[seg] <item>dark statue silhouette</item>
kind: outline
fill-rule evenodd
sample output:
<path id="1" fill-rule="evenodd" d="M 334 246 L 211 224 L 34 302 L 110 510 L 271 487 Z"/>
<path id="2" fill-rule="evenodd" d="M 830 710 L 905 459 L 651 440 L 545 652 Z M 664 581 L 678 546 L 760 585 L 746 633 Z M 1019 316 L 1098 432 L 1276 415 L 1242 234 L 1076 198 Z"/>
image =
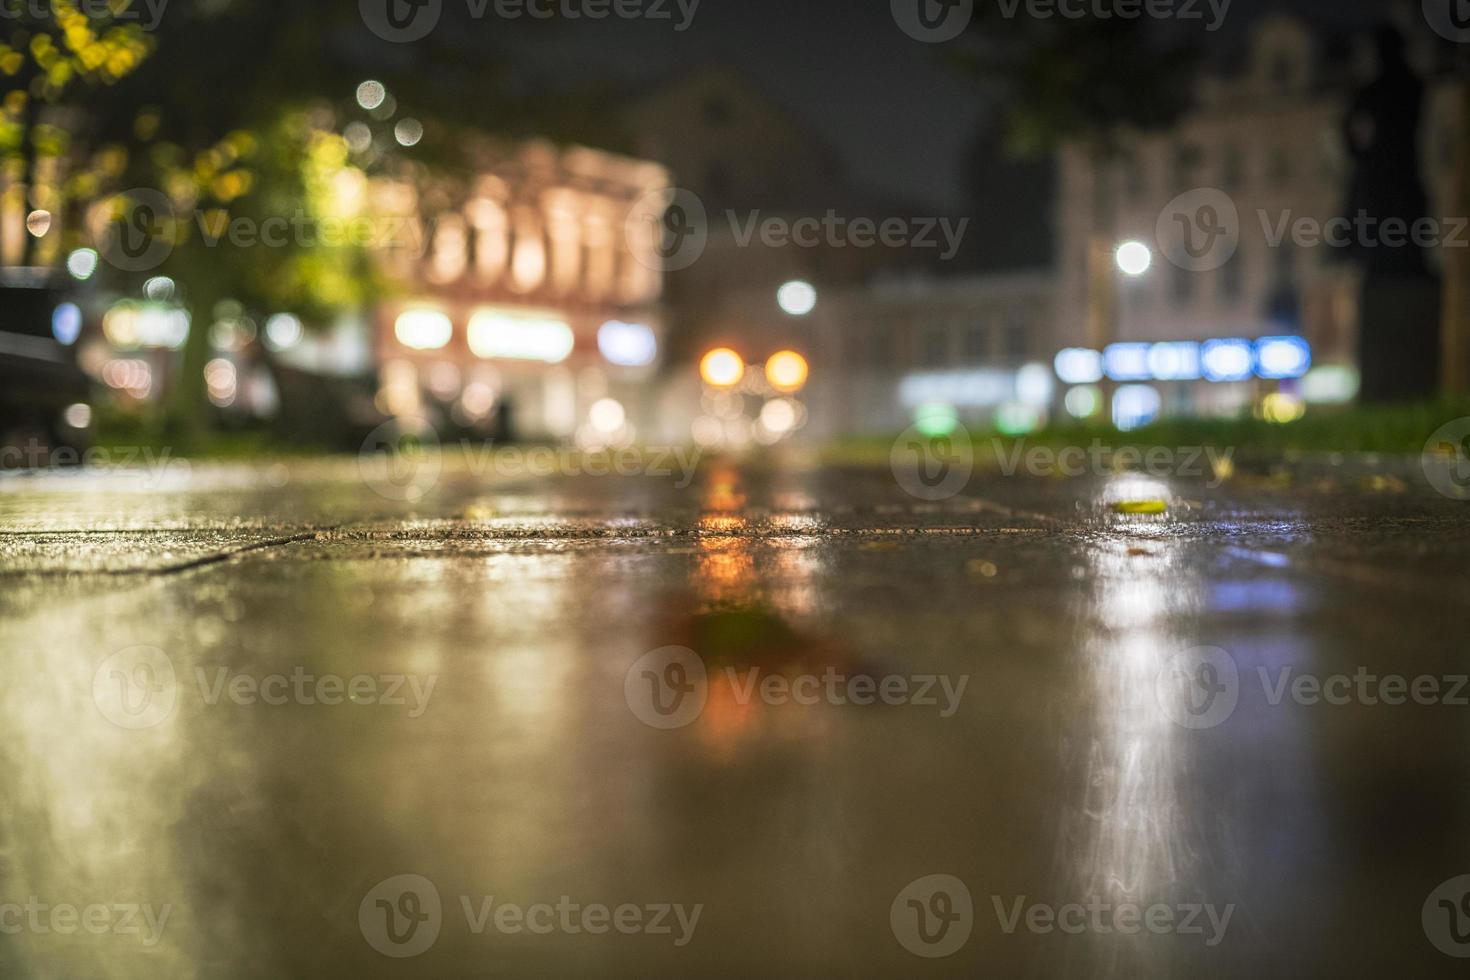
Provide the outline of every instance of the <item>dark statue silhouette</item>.
<path id="1" fill-rule="evenodd" d="M 1369 402 L 1408 400 L 1433 395 L 1438 379 L 1439 290 L 1424 252 L 1411 233 L 1416 223 L 1428 217 L 1428 199 L 1422 183 L 1418 145 L 1425 87 L 1406 59 L 1404 40 L 1394 28 L 1385 26 L 1374 33 L 1380 62 L 1377 77 L 1356 94 L 1344 119 L 1344 138 L 1353 167 L 1345 217 L 1354 223 L 1349 257 L 1362 269 L 1358 359 L 1362 374 L 1362 401 Z M 1385 244 L 1386 235 L 1398 245 Z"/>

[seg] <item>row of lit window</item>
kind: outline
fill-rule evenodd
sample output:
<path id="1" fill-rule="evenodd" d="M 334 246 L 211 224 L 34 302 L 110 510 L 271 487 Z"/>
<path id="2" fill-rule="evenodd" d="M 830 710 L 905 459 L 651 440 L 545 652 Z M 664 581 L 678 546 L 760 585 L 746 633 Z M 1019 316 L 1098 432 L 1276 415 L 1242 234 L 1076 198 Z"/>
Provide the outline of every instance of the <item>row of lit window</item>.
<path id="1" fill-rule="evenodd" d="M 466 324 L 466 341 L 470 351 L 478 357 L 557 364 L 566 360 L 575 349 L 575 335 L 569 324 L 552 316 L 505 309 L 488 308 L 474 311 Z M 600 352 L 612 364 L 628 367 L 642 367 L 653 363 L 658 353 L 657 337 L 652 328 L 644 324 L 612 320 L 599 327 L 597 339 Z M 447 314 L 427 307 L 406 310 L 395 320 L 394 335 L 400 344 L 411 350 L 427 352 L 446 348 L 454 337 L 454 324 Z"/>
<path id="2" fill-rule="evenodd" d="M 615 200 L 566 189 L 547 191 L 540 205 L 525 204 L 508 207 L 487 198 L 477 198 L 460 213 L 442 214 L 435 223 L 425 274 L 430 283 L 447 286 L 471 275 L 486 286 L 503 283 L 515 293 L 528 294 L 545 288 L 563 296 L 578 293 L 594 301 L 614 297 L 620 302 L 635 303 L 657 299 L 660 288 L 655 239 L 623 224 Z"/>
<path id="3" fill-rule="evenodd" d="M 1312 365 L 1311 345 L 1299 336 L 1264 337 L 1256 341 L 1228 338 L 1202 342 L 1126 343 L 1113 344 L 1102 351 L 1083 348 L 1072 348 L 1061 351 L 1055 359 L 1055 371 L 1062 382 L 1073 385 L 1095 384 L 1105 378 L 1119 382 L 1158 381 L 1189 381 L 1232 382 L 1249 380 L 1256 377 L 1267 380 L 1288 380 L 1305 377 Z"/>

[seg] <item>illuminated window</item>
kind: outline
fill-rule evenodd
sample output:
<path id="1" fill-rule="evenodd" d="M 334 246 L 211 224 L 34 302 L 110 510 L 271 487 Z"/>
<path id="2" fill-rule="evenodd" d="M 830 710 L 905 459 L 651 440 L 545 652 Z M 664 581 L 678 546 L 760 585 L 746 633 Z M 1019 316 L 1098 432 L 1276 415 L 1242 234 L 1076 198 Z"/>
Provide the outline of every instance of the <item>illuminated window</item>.
<path id="1" fill-rule="evenodd" d="M 505 272 L 509 253 L 509 222 L 504 208 L 497 202 L 488 198 L 482 197 L 471 201 L 466 210 L 467 218 L 474 229 L 473 256 L 475 275 L 480 281 L 487 284 L 498 281 Z"/>
<path id="2" fill-rule="evenodd" d="M 644 324 L 609 321 L 600 328 L 598 335 L 599 350 L 609 362 L 620 366 L 639 367 L 651 364 L 657 356 L 658 345 L 656 336 L 651 328 Z"/>
<path id="3" fill-rule="evenodd" d="M 582 229 L 577 217 L 580 207 L 579 195 L 575 191 L 560 189 L 547 192 L 545 202 L 547 235 L 550 241 L 550 278 L 553 289 L 561 295 L 575 291 L 581 276 L 582 254 Z"/>
<path id="4" fill-rule="evenodd" d="M 570 355 L 575 345 L 574 335 L 569 325 L 552 317 L 530 316 L 508 311 L 482 310 L 473 314 L 468 324 L 467 337 L 471 351 L 481 358 L 538 361 L 553 364 L 561 363 Z"/>
<path id="5" fill-rule="evenodd" d="M 399 316 L 395 324 L 395 336 L 404 346 L 416 350 L 434 350 L 444 348 L 452 338 L 453 328 L 449 317 L 440 311 L 417 309 L 406 311 Z"/>
<path id="6" fill-rule="evenodd" d="M 428 279 L 435 284 L 448 284 L 458 281 L 465 273 L 468 262 L 468 241 L 463 220 L 456 214 L 442 215 L 434 232 L 433 253 Z"/>
<path id="7" fill-rule="evenodd" d="M 1124 385 L 1115 392 L 1113 407 L 1114 425 L 1122 431 L 1130 431 L 1149 424 L 1158 418 L 1162 409 L 1162 397 L 1157 389 L 1146 385 Z"/>
<path id="8" fill-rule="evenodd" d="M 513 223 L 515 234 L 511 263 L 511 286 L 516 292 L 529 293 L 543 285 L 546 277 L 547 257 L 540 216 L 534 208 L 525 207 L 517 209 Z"/>
<path id="9" fill-rule="evenodd" d="M 608 213 L 610 202 L 597 198 L 585 212 L 583 235 L 586 249 L 584 287 L 587 298 L 594 300 L 606 299 L 611 293 L 616 273 L 618 256 L 618 241 L 626 236 L 614 234 L 614 225 Z M 657 242 L 653 240 L 652 231 L 647 231 L 647 239 L 640 241 L 628 241 L 628 248 L 633 255 L 644 254 L 647 261 L 655 268 Z M 643 223 L 634 222 L 634 229 L 644 229 Z"/>

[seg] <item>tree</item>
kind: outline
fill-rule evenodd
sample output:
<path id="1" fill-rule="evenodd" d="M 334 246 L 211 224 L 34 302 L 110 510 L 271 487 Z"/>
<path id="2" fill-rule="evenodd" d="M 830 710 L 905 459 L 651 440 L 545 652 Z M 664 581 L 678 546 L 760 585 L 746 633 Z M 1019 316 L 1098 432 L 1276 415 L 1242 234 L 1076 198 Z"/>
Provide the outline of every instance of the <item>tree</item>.
<path id="1" fill-rule="evenodd" d="M 1116 18 L 1003 18 L 995 13 L 977 17 L 972 27 L 973 45 L 957 56 L 957 62 L 993 85 L 1009 151 L 1028 158 L 1050 153 L 1066 143 L 1078 143 L 1109 160 L 1118 152 L 1121 131 L 1158 129 L 1174 123 L 1191 105 L 1193 70 L 1198 55 L 1194 47 L 1176 42 L 1151 29 L 1147 21 Z"/>
<path id="2" fill-rule="evenodd" d="M 309 324 L 330 321 L 336 311 L 358 307 L 373 298 L 382 283 L 366 252 L 371 239 L 342 233 L 367 215 L 367 170 L 384 162 L 380 143 L 355 154 L 343 134 L 358 76 L 353 55 L 333 40 L 353 24 L 314 5 L 226 2 L 175 5 L 157 35 L 157 58 L 91 108 L 108 138 L 134 146 L 121 187 L 144 189 L 105 199 L 96 225 L 101 236 L 125 234 L 146 215 L 147 233 L 164 244 L 143 263 L 117 262 L 121 276 L 164 275 L 176 282 L 192 323 L 167 405 L 172 438 L 186 445 L 200 433 L 209 414 L 203 377 L 214 327 L 289 311 Z"/>
<path id="3" fill-rule="evenodd" d="M 86 101 L 102 89 L 117 84 L 137 71 L 154 50 L 153 40 L 138 22 L 126 18 L 126 4 L 120 2 L 102 12 L 83 13 L 75 0 L 52 0 L 48 8 L 7 1 L 0 52 L 0 182 L 4 186 L 3 214 L 24 218 L 28 231 L 20 238 L 20 251 L 4 258 L 25 267 L 54 256 L 79 202 L 85 202 L 109 176 L 116 173 L 122 160 L 114 147 L 90 145 L 81 119 Z"/>
<path id="4" fill-rule="evenodd" d="M 977 16 L 970 31 L 971 44 L 955 57 L 956 63 L 989 85 L 998 111 L 1005 150 L 1022 159 L 1051 155 L 1068 146 L 1078 146 L 1088 155 L 1097 184 L 1093 202 L 1093 240 L 1089 244 L 1092 313 L 1089 334 L 1098 346 L 1112 340 L 1115 285 L 1112 251 L 1116 238 L 1115 203 L 1104 182 L 1119 158 L 1123 133 L 1163 128 L 1175 122 L 1190 106 L 1197 53 L 1191 45 L 1178 43 L 1152 29 L 1148 21 L 1117 18 L 1005 18 L 987 6 L 988 15 Z"/>
<path id="5" fill-rule="evenodd" d="M 150 33 L 77 14 L 74 0 L 58 0 L 48 30 L 58 41 L 36 41 L 35 69 L 71 78 L 46 51 L 72 44 L 77 60 L 108 85 L 72 86 L 68 126 L 98 148 L 92 178 L 76 180 L 78 207 L 89 215 L 69 234 L 118 243 L 128 236 L 164 246 L 141 261 L 117 260 L 106 273 L 127 290 L 154 276 L 173 279 L 192 322 L 167 408 L 174 440 L 187 444 L 210 416 L 202 379 L 217 307 L 233 317 L 292 312 L 309 326 L 370 304 L 388 285 L 374 256 L 384 224 L 369 191 L 376 173 L 437 185 L 471 173 L 475 164 L 464 129 L 566 135 L 546 101 L 528 95 L 510 99 L 498 47 L 512 43 L 512 29 L 470 30 L 450 4 L 438 29 L 414 44 L 390 44 L 368 31 L 356 6 L 265 0 L 174 0 Z M 28 25 L 0 55 L 3 71 L 38 29 Z M 374 78 L 384 98 L 354 98 L 360 86 Z M 590 116 L 579 111 L 560 120 L 582 126 Z M 324 222 L 350 234 L 330 239 Z M 365 222 L 368 240 L 350 233 Z M 98 42 L 112 45 L 99 63 Z M 411 132 L 394 133 L 412 115 Z M 38 129 L 17 121 L 20 133 Z M 421 236 L 395 245 L 417 246 Z M 75 139 L 69 157 L 80 156 Z"/>

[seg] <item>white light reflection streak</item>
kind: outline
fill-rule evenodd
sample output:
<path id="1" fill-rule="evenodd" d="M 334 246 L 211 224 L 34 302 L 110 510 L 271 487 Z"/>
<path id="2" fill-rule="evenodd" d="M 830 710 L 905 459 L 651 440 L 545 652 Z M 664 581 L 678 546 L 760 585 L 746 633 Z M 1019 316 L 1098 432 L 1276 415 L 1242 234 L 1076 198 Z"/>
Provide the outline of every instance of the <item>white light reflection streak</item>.
<path id="1" fill-rule="evenodd" d="M 1201 900 L 1194 892 L 1201 849 L 1199 814 L 1189 810 L 1184 799 L 1188 739 L 1202 735 L 1174 724 L 1161 708 L 1156 695 L 1158 676 L 1176 653 L 1198 645 L 1199 640 L 1180 630 L 1202 603 L 1202 584 L 1180 554 L 1180 547 L 1158 523 L 1145 519 L 1117 522 L 1113 536 L 1089 555 L 1094 590 L 1089 598 L 1091 633 L 1081 650 L 1089 677 L 1079 692 L 1094 713 L 1082 760 L 1085 791 L 1080 813 L 1070 816 L 1060 850 L 1068 862 L 1069 900 L 1147 905 Z M 1170 947 L 1143 931 L 1138 936 L 1093 936 L 1119 976 L 1168 975 Z"/>

